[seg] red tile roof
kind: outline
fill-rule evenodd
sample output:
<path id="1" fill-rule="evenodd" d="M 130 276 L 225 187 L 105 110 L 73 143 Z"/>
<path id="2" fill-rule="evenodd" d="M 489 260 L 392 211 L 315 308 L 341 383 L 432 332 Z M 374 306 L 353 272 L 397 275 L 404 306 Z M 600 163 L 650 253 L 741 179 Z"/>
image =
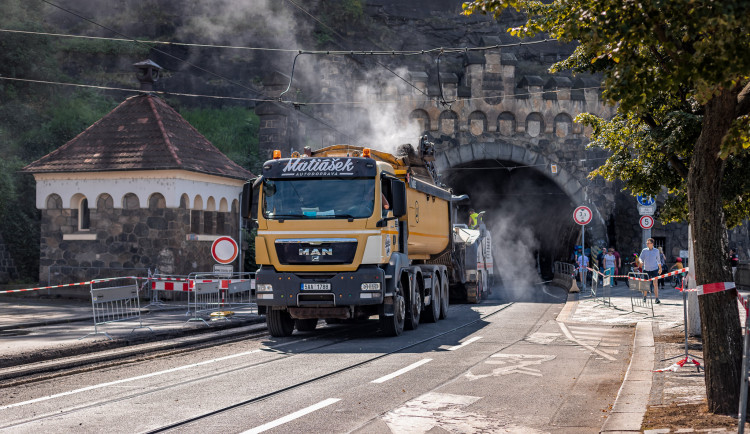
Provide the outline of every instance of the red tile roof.
<path id="1" fill-rule="evenodd" d="M 159 98 L 149 94 L 142 94 L 127 99 L 113 110 L 63 146 L 25 167 L 23 171 L 31 173 L 88 172 L 143 170 L 159 170 L 178 169 L 239 179 L 248 179 L 255 176 L 225 156 L 172 108 Z"/>

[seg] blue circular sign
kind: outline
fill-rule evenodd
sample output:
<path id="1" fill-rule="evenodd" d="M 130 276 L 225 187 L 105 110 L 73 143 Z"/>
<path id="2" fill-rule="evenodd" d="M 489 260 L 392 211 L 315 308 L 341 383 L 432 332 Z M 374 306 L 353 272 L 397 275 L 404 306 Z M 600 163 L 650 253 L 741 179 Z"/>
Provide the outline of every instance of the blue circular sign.
<path id="1" fill-rule="evenodd" d="M 644 195 L 637 195 L 637 200 L 640 205 L 645 206 L 650 206 L 654 204 L 655 200 L 649 194 L 648 196 Z"/>

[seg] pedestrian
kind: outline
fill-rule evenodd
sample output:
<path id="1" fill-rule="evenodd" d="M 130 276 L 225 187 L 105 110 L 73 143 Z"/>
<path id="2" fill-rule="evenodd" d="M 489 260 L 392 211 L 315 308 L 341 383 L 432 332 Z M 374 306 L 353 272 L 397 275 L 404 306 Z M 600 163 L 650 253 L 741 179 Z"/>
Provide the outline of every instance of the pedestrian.
<path id="1" fill-rule="evenodd" d="M 583 250 L 581 250 L 579 255 L 577 259 L 577 263 L 579 271 L 580 280 L 583 288 L 587 287 L 586 286 L 587 271 L 588 271 L 587 267 L 589 266 L 589 258 L 585 255 Z"/>
<path id="2" fill-rule="evenodd" d="M 666 266 L 667 264 L 665 255 L 662 248 L 661 245 L 658 249 L 660 256 L 661 269 L 666 271 Z M 665 279 L 661 278 L 663 279 L 658 279 L 659 285 L 662 288 L 664 288 L 664 281 Z"/>
<path id="3" fill-rule="evenodd" d="M 653 279 L 661 274 L 662 268 L 659 252 L 660 251 L 654 248 L 654 239 L 650 237 L 647 241 L 647 247 L 642 250 L 637 262 L 642 266 L 644 272 L 648 275 L 649 279 Z M 658 280 L 653 280 L 653 288 L 655 296 L 655 304 L 661 304 L 658 296 Z M 647 299 L 647 291 L 644 291 L 644 303 Z"/>
<path id="4" fill-rule="evenodd" d="M 606 253 L 603 258 L 605 271 L 605 276 L 611 276 L 608 277 L 610 286 L 613 286 L 613 276 L 615 272 L 616 257 L 614 255 L 614 249 L 610 248 Z"/>
<path id="5" fill-rule="evenodd" d="M 622 259 L 619 253 L 614 247 L 610 247 L 610 250 L 612 250 L 615 257 L 615 275 L 619 276 L 622 270 Z M 615 276 L 614 281 L 614 285 L 617 286 L 617 280 L 618 280 Z"/>

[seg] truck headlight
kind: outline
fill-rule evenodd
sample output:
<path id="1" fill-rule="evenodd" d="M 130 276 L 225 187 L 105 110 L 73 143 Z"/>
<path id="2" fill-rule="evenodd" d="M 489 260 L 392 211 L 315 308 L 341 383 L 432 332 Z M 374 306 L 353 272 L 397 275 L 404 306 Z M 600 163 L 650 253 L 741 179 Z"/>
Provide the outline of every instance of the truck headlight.
<path id="1" fill-rule="evenodd" d="M 382 285 L 378 282 L 379 283 L 362 283 L 361 286 L 361 290 L 364 291 L 379 291 L 381 286 Z"/>
<path id="2" fill-rule="evenodd" d="M 270 292 L 274 289 L 273 288 L 272 284 L 257 284 L 256 291 L 257 292 Z"/>

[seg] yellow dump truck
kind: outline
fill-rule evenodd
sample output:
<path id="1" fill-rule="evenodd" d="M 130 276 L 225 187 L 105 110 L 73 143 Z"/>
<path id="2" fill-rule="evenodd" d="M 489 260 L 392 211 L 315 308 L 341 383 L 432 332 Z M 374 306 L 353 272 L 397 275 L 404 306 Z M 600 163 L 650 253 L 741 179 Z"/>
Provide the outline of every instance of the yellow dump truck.
<path id="1" fill-rule="evenodd" d="M 244 216 L 256 221 L 255 257 L 259 268 L 256 274 L 256 295 L 260 313 L 265 313 L 271 336 L 291 336 L 295 327 L 301 331 L 315 330 L 319 319 L 334 320 L 378 316 L 383 334 L 396 336 L 405 329 L 416 329 L 420 322 L 435 322 L 447 315 L 451 288 L 469 301 L 478 302 L 486 285 L 485 265 L 477 264 L 477 238 L 467 243 L 465 229 L 454 229 L 455 203 L 467 197 L 454 197 L 451 192 L 435 182 L 432 166 L 432 145 L 423 140 L 416 151 L 409 145 L 403 145 L 399 156 L 360 147 L 334 146 L 281 158 L 280 151 L 274 151 L 274 158 L 264 163 L 261 176 L 251 182 L 243 192 Z"/>

